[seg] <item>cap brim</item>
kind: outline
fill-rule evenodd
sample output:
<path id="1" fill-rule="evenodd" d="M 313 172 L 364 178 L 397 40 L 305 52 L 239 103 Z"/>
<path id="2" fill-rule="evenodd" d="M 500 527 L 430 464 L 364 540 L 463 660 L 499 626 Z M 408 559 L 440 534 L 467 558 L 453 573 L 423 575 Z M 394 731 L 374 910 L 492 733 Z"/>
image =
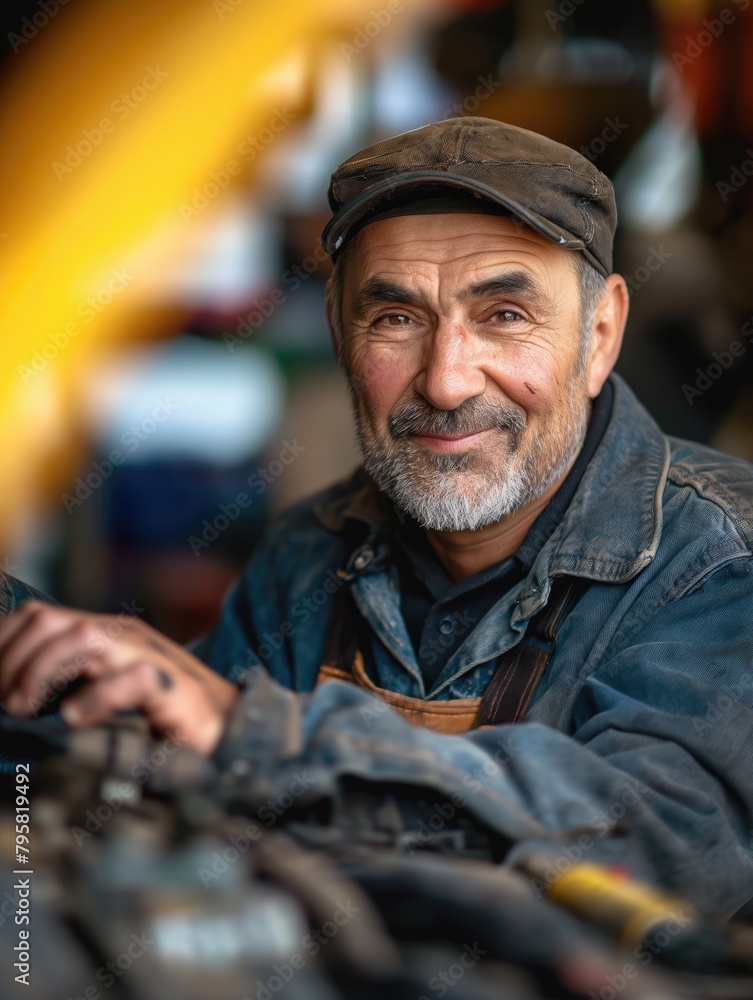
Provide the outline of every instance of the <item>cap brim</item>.
<path id="1" fill-rule="evenodd" d="M 352 234 L 368 222 L 368 217 L 376 213 L 378 209 L 388 209 L 391 201 L 403 201 L 411 191 L 422 192 L 434 189 L 445 190 L 449 188 L 466 192 L 501 207 L 549 240 L 564 248 L 583 251 L 595 268 L 604 276 L 608 276 L 606 269 L 590 251 L 583 240 L 576 237 L 537 213 L 500 193 L 482 182 L 461 175 L 431 171 L 418 171 L 386 179 L 369 188 L 336 213 L 324 229 L 322 236 L 322 245 L 326 252 L 334 256 Z"/>

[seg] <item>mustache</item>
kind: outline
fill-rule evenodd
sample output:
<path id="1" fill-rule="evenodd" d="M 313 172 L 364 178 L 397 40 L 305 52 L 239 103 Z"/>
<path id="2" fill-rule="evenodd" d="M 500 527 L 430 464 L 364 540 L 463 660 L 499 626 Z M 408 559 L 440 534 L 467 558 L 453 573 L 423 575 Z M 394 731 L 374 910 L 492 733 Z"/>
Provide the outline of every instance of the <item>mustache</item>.
<path id="1" fill-rule="evenodd" d="M 489 429 L 500 429 L 512 433 L 514 445 L 527 424 L 525 412 L 512 404 L 494 403 L 478 398 L 470 398 L 452 410 L 437 409 L 425 400 L 419 399 L 408 401 L 397 408 L 389 419 L 388 424 L 391 435 L 398 439 L 413 435 L 458 435 L 475 433 Z"/>

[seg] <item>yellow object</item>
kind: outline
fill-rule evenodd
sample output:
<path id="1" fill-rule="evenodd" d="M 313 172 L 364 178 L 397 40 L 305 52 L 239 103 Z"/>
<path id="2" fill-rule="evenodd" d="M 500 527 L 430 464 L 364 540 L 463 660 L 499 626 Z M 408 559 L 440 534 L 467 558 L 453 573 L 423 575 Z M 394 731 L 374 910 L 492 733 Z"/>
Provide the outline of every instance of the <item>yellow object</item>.
<path id="1" fill-rule="evenodd" d="M 561 875 L 546 891 L 550 899 L 568 909 L 587 921 L 612 932 L 624 947 L 633 947 L 642 941 L 653 927 L 677 918 L 680 912 L 685 926 L 692 907 L 685 901 L 659 892 L 643 884 L 621 879 L 607 869 L 581 862 Z"/>
<path id="2" fill-rule="evenodd" d="M 291 55 L 311 56 L 319 42 L 334 35 L 347 40 L 369 19 L 374 0 L 287 0 L 163 0 L 156 4 L 107 0 L 61 4 L 55 0 L 20 25 L 10 41 L 17 54 L 5 82 L 4 115 L 1 124 L 0 203 L 0 418 L 5 431 L 0 452 L 0 538 L 4 551 L 29 497 L 38 492 L 43 470 L 71 440 L 70 414 L 83 364 L 104 341 L 143 333 L 145 298 L 153 272 L 186 251 L 198 230 L 179 211 L 229 161 L 243 137 L 258 135 L 274 121 L 297 125 L 306 112 L 305 75 L 288 70 Z M 400 31 L 399 14 L 394 13 L 389 30 Z M 421 7 L 421 0 L 405 0 L 401 7 Z"/>

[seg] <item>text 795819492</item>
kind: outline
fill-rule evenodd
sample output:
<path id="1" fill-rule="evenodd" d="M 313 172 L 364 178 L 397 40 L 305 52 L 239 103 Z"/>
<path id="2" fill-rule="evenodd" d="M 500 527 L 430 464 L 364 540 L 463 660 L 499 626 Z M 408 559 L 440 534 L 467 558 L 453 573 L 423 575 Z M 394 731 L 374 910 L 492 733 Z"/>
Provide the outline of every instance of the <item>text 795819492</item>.
<path id="1" fill-rule="evenodd" d="M 31 877 L 33 869 L 19 866 L 12 874 L 26 877 L 17 879 L 12 887 L 16 893 L 17 902 L 14 922 L 19 927 L 18 941 L 14 946 L 14 968 L 18 970 L 15 981 L 30 986 L 30 943 Z M 28 866 L 30 862 L 29 850 L 30 834 L 29 764 L 17 763 L 15 773 L 16 791 L 15 840 L 16 851 L 14 860 L 21 866 Z"/>

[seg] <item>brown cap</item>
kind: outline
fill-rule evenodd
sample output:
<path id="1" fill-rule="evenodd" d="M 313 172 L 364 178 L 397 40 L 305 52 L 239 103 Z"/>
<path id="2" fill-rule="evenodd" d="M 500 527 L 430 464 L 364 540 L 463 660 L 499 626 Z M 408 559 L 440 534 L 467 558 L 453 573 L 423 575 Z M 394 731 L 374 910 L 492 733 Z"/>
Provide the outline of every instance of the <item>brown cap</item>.
<path id="1" fill-rule="evenodd" d="M 581 251 L 604 277 L 611 273 L 613 238 L 617 220 L 613 189 L 610 180 L 579 152 L 534 132 L 487 118 L 463 117 L 434 123 L 370 146 L 342 163 L 332 175 L 328 196 L 334 215 L 322 234 L 322 246 L 334 256 L 344 243 L 375 216 L 432 194 L 448 194 L 453 190 L 503 209 L 561 247 Z"/>

